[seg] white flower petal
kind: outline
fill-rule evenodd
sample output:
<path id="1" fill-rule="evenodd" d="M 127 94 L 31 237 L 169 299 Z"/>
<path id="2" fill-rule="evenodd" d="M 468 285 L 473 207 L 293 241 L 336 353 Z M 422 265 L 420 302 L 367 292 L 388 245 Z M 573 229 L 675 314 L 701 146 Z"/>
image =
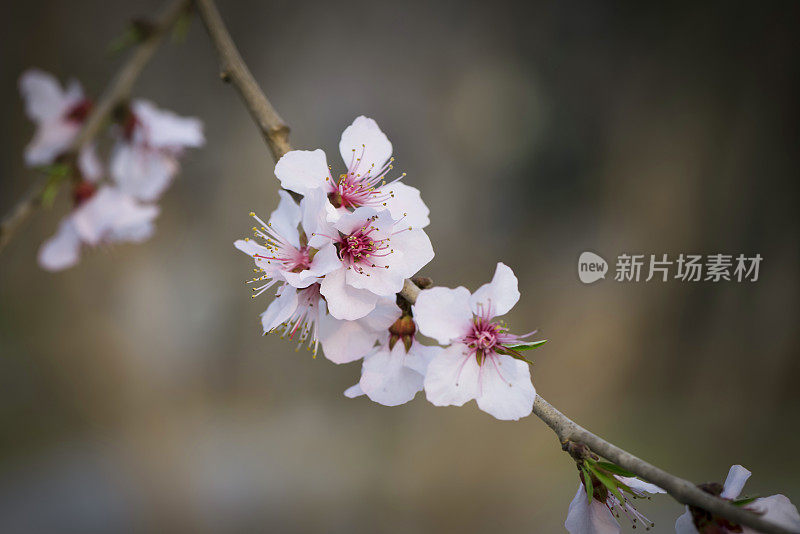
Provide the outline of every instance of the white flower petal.
<path id="1" fill-rule="evenodd" d="M 62 91 L 61 85 L 53 75 L 37 69 L 31 69 L 24 72 L 19 81 L 20 92 L 25 102 L 26 114 L 33 120 L 39 122 L 60 117 L 70 104 L 70 100 Z"/>
<path id="2" fill-rule="evenodd" d="M 432 260 L 434 256 L 434 251 L 430 240 L 424 230 L 406 230 L 393 235 L 390 240 L 390 244 L 393 249 L 402 251 L 402 256 L 392 262 L 389 271 L 393 268 L 402 275 L 403 278 L 409 278 L 415 274 Z M 387 256 L 387 259 L 391 259 L 394 254 Z"/>
<path id="3" fill-rule="evenodd" d="M 77 123 L 58 120 L 51 120 L 43 123 L 38 127 L 34 137 L 25 149 L 25 161 L 27 166 L 35 166 L 52 164 L 62 154 L 68 149 L 80 127 Z"/>
<path id="4" fill-rule="evenodd" d="M 742 466 L 737 464 L 732 466 L 730 469 L 724 484 L 722 493 L 720 495 L 721 498 L 728 499 L 736 499 L 741 492 L 746 482 L 752 473 Z"/>
<path id="5" fill-rule="evenodd" d="M 61 221 L 59 228 L 56 234 L 43 243 L 38 252 L 38 262 L 41 267 L 50 271 L 56 271 L 68 268 L 74 265 L 78 262 L 80 255 L 81 241 L 78 233 L 70 216 Z"/>
<path id="6" fill-rule="evenodd" d="M 268 222 L 274 230 L 296 248 L 300 247 L 298 226 L 301 219 L 301 209 L 293 199 L 289 193 L 283 190 L 279 190 L 280 201 L 277 209 L 273 211 Z"/>
<path id="7" fill-rule="evenodd" d="M 326 181 L 330 179 L 330 175 L 325 154 L 321 149 L 311 151 L 294 150 L 287 153 L 279 160 L 275 167 L 275 174 L 283 187 L 306 196 L 311 189 L 324 188 Z"/>
<path id="8" fill-rule="evenodd" d="M 120 141 L 114 147 L 111 159 L 110 172 L 114 180 L 122 190 L 142 201 L 149 202 L 158 199 L 167 187 L 179 169 L 178 162 L 173 155 L 139 145 Z"/>
<path id="9" fill-rule="evenodd" d="M 386 331 L 402 314 L 402 312 L 396 303 L 396 298 L 387 298 L 379 299 L 374 310 L 361 320 L 366 326 L 366 327 L 376 331 Z"/>
<path id="10" fill-rule="evenodd" d="M 424 376 L 404 365 L 406 355 L 403 343 L 399 340 L 391 351 L 386 347 L 365 358 L 360 382 L 361 388 L 372 401 L 387 406 L 395 406 L 403 404 L 413 399 L 417 393 L 423 389 Z"/>
<path id="11" fill-rule="evenodd" d="M 491 282 L 483 285 L 473 294 L 470 300 L 471 309 L 477 315 L 481 315 L 478 304 L 482 304 L 484 310 L 489 309 L 491 318 L 506 314 L 518 301 L 520 297 L 520 293 L 518 289 L 518 281 L 512 270 L 502 262 L 498 262 L 494 276 Z"/>
<path id="12" fill-rule="evenodd" d="M 291 286 L 285 285 L 282 289 L 281 293 L 268 307 L 266 311 L 261 314 L 262 325 L 264 333 L 268 333 L 288 320 L 294 313 L 298 305 L 298 299 L 297 290 Z"/>
<path id="13" fill-rule="evenodd" d="M 570 504 L 565 526 L 570 534 L 619 534 L 621 530 L 619 524 L 605 505 L 594 499 L 589 503 L 587 494 L 582 484 L 579 483 L 578 491 Z"/>
<path id="14" fill-rule="evenodd" d="M 339 146 L 341 156 L 349 171 L 354 171 L 359 174 L 365 175 L 369 172 L 373 176 L 381 169 L 391 156 L 392 152 L 392 146 L 387 137 L 380 129 L 374 120 L 363 116 L 358 116 L 351 125 L 346 128 L 342 135 Z M 355 161 L 358 157 L 361 161 Z"/>
<path id="15" fill-rule="evenodd" d="M 239 250 L 252 257 L 259 255 L 265 255 L 269 254 L 269 250 L 252 239 L 240 239 L 234 242 L 234 246 Z M 255 265 L 261 266 L 257 261 Z"/>
<path id="16" fill-rule="evenodd" d="M 364 317 L 374 309 L 380 296 L 368 291 L 351 287 L 345 284 L 345 269 L 341 268 L 326 275 L 321 282 L 321 294 L 326 298 L 328 310 L 335 318 L 343 320 L 354 320 Z"/>
<path id="17" fill-rule="evenodd" d="M 140 241 L 149 237 L 153 230 L 152 221 L 157 217 L 159 209 L 155 206 L 139 204 L 134 198 L 111 186 L 102 186 L 93 196 L 74 211 L 72 216 L 76 229 L 85 243 L 96 245 L 101 242 L 122 241 Z"/>
<path id="18" fill-rule="evenodd" d="M 437 346 L 426 346 L 416 341 L 414 341 L 404 360 L 404 365 L 424 376 L 426 375 L 428 367 L 431 361 L 444 349 Z M 402 340 L 397 342 L 402 345 Z"/>
<path id="19" fill-rule="evenodd" d="M 675 526 L 676 534 L 699 534 L 693 522 L 691 514 L 687 506 L 685 511 L 676 521 Z"/>
<path id="20" fill-rule="evenodd" d="M 478 406 L 484 411 L 501 420 L 517 420 L 531 414 L 536 395 L 535 390 L 531 382 L 529 365 L 506 355 L 495 355 L 484 360 L 480 375 L 480 390 L 477 399 Z"/>
<path id="21" fill-rule="evenodd" d="M 103 176 L 103 168 L 97 154 L 95 143 L 89 143 L 80 151 L 78 159 L 78 167 L 84 179 L 93 183 L 98 181 Z"/>
<path id="22" fill-rule="evenodd" d="M 370 207 L 358 207 L 353 212 L 342 215 L 333 225 L 335 229 L 345 235 L 349 235 L 359 228 L 361 228 L 378 221 L 369 221 L 374 217 L 378 217 L 384 226 L 388 220 L 391 225 L 391 214 L 386 210 L 378 211 Z"/>
<path id="23" fill-rule="evenodd" d="M 361 263 L 358 268 L 354 267 L 346 270 L 346 282 L 350 287 L 368 291 L 383 297 L 387 297 L 394 295 L 402 290 L 406 276 L 405 271 L 399 270 L 390 265 L 388 269 L 377 263 L 375 267 Z M 399 250 L 395 250 L 391 255 L 396 259 L 403 257 L 403 251 Z"/>
<path id="24" fill-rule="evenodd" d="M 132 103 L 131 107 L 135 116 L 140 123 L 140 128 L 143 135 L 141 141 L 151 147 L 177 150 L 186 147 L 198 147 L 203 145 L 205 141 L 202 121 L 196 118 L 182 117 L 168 110 L 159 109 L 151 102 L 144 100 L 137 100 Z"/>
<path id="25" fill-rule="evenodd" d="M 469 329 L 473 316 L 469 305 L 470 293 L 465 287 L 451 288 L 437 287 L 421 291 L 413 308 L 414 317 L 420 332 L 424 335 L 435 339 L 442 344 L 446 344 L 465 335 Z"/>
<path id="26" fill-rule="evenodd" d="M 421 199 L 421 195 L 418 189 L 405 184 L 401 182 L 396 182 L 381 189 L 390 191 L 394 194 L 386 201 L 386 207 L 391 213 L 393 218 L 397 220 L 402 219 L 403 226 L 408 226 L 418 229 L 424 228 L 430 224 L 429 216 L 430 210 Z"/>
<path id="27" fill-rule="evenodd" d="M 316 248 L 320 248 L 324 245 L 330 243 L 331 237 L 337 234 L 332 225 L 328 220 L 328 207 L 333 210 L 333 208 L 322 189 L 310 189 L 304 196 L 300 204 L 302 215 L 302 227 L 308 239 L 309 246 Z"/>
<path id="28" fill-rule="evenodd" d="M 626 477 L 615 475 L 616 478 L 634 490 L 655 494 L 662 494 L 667 492 L 656 485 L 647 482 L 635 477 Z"/>
<path id="29" fill-rule="evenodd" d="M 467 354 L 465 345 L 459 343 L 451 346 L 437 354 L 429 364 L 424 382 L 424 387 L 428 401 L 437 406 L 445 406 L 450 405 L 461 406 L 478 395 L 479 391 L 478 383 L 479 367 L 475 358 Z"/>
<path id="30" fill-rule="evenodd" d="M 373 348 L 378 338 L 379 332 L 368 328 L 362 321 L 352 321 L 340 320 L 328 315 L 318 326 L 318 337 L 326 357 L 331 361 L 338 364 L 347 363 L 358 360 L 368 354 Z"/>
<path id="31" fill-rule="evenodd" d="M 747 506 L 748 509 L 756 510 L 764 514 L 762 518 L 794 531 L 800 531 L 800 515 L 797 509 L 786 496 L 780 494 L 767 497 L 756 499 L 753 503 Z M 754 530 L 744 527 L 743 534 L 757 534 Z"/>
<path id="32" fill-rule="evenodd" d="M 355 384 L 357 385 L 352 386 L 346 390 L 345 389 L 344 395 L 349 398 L 355 398 L 364 395 L 364 393 L 359 384 Z"/>

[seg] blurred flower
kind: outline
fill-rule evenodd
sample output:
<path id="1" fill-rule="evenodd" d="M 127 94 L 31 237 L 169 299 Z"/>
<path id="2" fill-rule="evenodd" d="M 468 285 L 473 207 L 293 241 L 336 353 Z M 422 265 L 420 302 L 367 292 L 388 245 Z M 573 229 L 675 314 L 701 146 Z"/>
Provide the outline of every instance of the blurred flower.
<path id="1" fill-rule="evenodd" d="M 666 493 L 663 489 L 634 477 L 627 477 L 605 472 L 603 468 L 588 474 L 592 486 L 590 496 L 586 484 L 586 478 L 582 477 L 575 496 L 570 504 L 565 526 L 571 534 L 618 534 L 622 531 L 616 519 L 625 516 L 632 522 L 635 529 L 639 523 L 649 530 L 654 524 L 637 510 L 628 497 L 641 498 L 648 494 Z M 602 481 L 593 473 L 598 472 L 603 476 Z"/>
<path id="2" fill-rule="evenodd" d="M 413 308 L 413 313 L 421 333 L 449 346 L 434 358 L 428 369 L 424 385 L 428 400 L 438 406 L 454 405 L 460 406 L 475 398 L 481 409 L 499 419 L 516 420 L 531 413 L 536 394 L 531 381 L 528 364 L 518 351 L 539 345 L 543 342 L 526 343 L 521 340 L 535 332 L 521 336 L 510 334 L 502 323 L 493 321 L 495 317 L 506 314 L 519 300 L 518 282 L 511 269 L 503 263 L 498 263 L 493 280 L 472 294 L 464 287 L 453 289 L 439 287 L 421 291 Z"/>
<path id="3" fill-rule="evenodd" d="M 82 126 L 92 107 L 92 102 L 85 97 L 80 84 L 73 78 L 64 91 L 54 76 L 38 69 L 31 69 L 23 73 L 19 81 L 19 88 L 25 103 L 26 114 L 38 125 L 33 139 L 25 149 L 25 161 L 28 166 L 40 166 L 54 164 L 58 157 L 63 155 L 75 138 Z M 78 168 L 85 179 L 95 181 L 101 177 L 102 169 L 93 144 L 87 144 L 78 155 Z"/>
<path id="4" fill-rule="evenodd" d="M 102 186 L 97 190 L 90 184 L 83 182 L 77 186 L 75 192 L 76 206 L 70 214 L 63 219 L 56 234 L 39 247 L 38 262 L 44 269 L 55 271 L 71 267 L 77 263 L 82 246 L 94 246 L 116 242 L 138 242 L 147 239 L 152 233 L 154 229 L 152 222 L 158 214 L 158 208 L 154 206 L 141 205 L 132 197 L 112 186 Z"/>
<path id="5" fill-rule="evenodd" d="M 800 516 L 797 509 L 785 495 L 778 494 L 763 498 L 745 499 L 739 499 L 740 493 L 752 472 L 740 465 L 733 465 L 730 470 L 723 486 L 717 483 L 704 484 L 700 486 L 704 491 L 731 501 L 735 504 L 757 513 L 763 514 L 763 518 L 790 529 L 800 531 Z M 686 512 L 677 519 L 675 526 L 676 534 L 721 534 L 734 533 L 755 534 L 759 531 L 733 523 L 726 519 L 710 513 L 700 508 L 686 506 Z"/>
<path id="6" fill-rule="evenodd" d="M 131 103 L 119 133 L 119 138 L 113 150 L 111 162 L 111 175 L 120 188 L 142 201 L 153 201 L 159 198 L 179 169 L 178 160 L 186 147 L 198 147 L 203 145 L 205 141 L 202 129 L 202 123 L 199 119 L 180 117 L 170 111 L 160 110 L 153 103 L 143 100 L 136 100 Z"/>
<path id="7" fill-rule="evenodd" d="M 400 182 L 405 174 L 387 183 L 387 173 L 392 170 L 392 145 L 373 119 L 360 116 L 343 132 L 339 146 L 340 152 L 348 171 L 333 179 L 324 150 L 306 151 L 296 150 L 285 154 L 276 164 L 275 173 L 284 188 L 305 195 L 316 189 L 320 189 L 328 200 L 330 217 L 332 221 L 358 207 L 370 207 L 389 210 L 395 219 L 405 218 L 405 223 L 416 228 L 425 228 L 429 223 L 429 210 L 421 199 L 419 190 Z"/>
<path id="8" fill-rule="evenodd" d="M 388 210 L 377 211 L 368 207 L 359 207 L 336 220 L 325 233 L 316 232 L 309 238 L 309 244 L 320 249 L 319 254 L 330 254 L 331 249 L 335 251 L 339 260 L 338 268 L 326 274 L 321 283 L 321 293 L 325 296 L 330 313 L 338 319 L 347 320 L 359 319 L 372 311 L 381 297 L 390 297 L 401 291 L 405 279 L 413 275 L 433 258 L 434 254 L 430 240 L 423 230 L 410 227 L 402 220 L 395 220 Z"/>
<path id="9" fill-rule="evenodd" d="M 351 398 L 366 394 L 372 401 L 388 406 L 395 406 L 403 404 L 413 399 L 418 391 L 422 391 L 425 374 L 430 362 L 443 348 L 434 346 L 426 346 L 417 342 L 414 335 L 415 327 L 411 315 L 402 315 L 388 329 L 381 332 L 379 346 L 374 348 L 365 356 L 359 383 L 347 389 L 344 394 Z"/>

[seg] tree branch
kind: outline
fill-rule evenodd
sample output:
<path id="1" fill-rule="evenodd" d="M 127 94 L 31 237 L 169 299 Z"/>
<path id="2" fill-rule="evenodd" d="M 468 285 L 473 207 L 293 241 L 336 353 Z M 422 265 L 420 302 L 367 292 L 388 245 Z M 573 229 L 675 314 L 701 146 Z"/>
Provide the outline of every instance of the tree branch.
<path id="1" fill-rule="evenodd" d="M 538 395 L 532 411 L 553 430 L 561 441 L 578 441 L 587 445 L 596 453 L 632 472 L 642 479 L 662 487 L 678 502 L 699 507 L 740 524 L 765 533 L 788 534 L 792 532 L 757 515 L 704 492 L 692 483 L 671 474 L 646 462 L 584 429 L 556 409 Z M 268 145 L 276 161 L 291 148 L 288 141 L 288 128 L 269 102 L 239 54 L 213 0 L 195 0 L 200 15 L 217 50 L 222 67 L 221 76 L 224 81 L 230 81 L 235 85 Z M 421 290 L 412 280 L 406 280 L 400 295 L 413 305 Z"/>
<path id="2" fill-rule="evenodd" d="M 97 136 L 109 117 L 120 103 L 129 98 L 132 87 L 169 30 L 190 5 L 190 0 L 171 0 L 154 23 L 147 35 L 117 73 L 91 111 L 78 134 L 65 152 L 66 156 L 74 156 Z M 41 205 L 43 195 L 47 185 L 47 180 L 40 180 L 15 206 L 0 224 L 0 253 L 4 249 L 20 227 Z"/>

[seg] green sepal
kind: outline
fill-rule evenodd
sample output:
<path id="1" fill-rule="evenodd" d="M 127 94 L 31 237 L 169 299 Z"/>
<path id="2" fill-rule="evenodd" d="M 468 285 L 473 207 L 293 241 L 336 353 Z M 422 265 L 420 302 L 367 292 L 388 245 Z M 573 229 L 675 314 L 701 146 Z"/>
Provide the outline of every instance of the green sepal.
<path id="1" fill-rule="evenodd" d="M 589 468 L 595 476 L 611 493 L 615 495 L 620 502 L 625 502 L 625 498 L 619 490 L 619 486 L 624 488 L 628 487 L 611 476 L 605 473 L 602 469 L 598 469 L 596 465 L 589 465 Z"/>
<path id="2" fill-rule="evenodd" d="M 636 475 L 615 464 L 608 462 L 602 461 L 598 461 L 597 465 L 604 470 L 614 474 L 626 477 L 635 477 Z"/>
<path id="3" fill-rule="evenodd" d="M 70 166 L 65 164 L 58 163 L 56 164 L 39 167 L 36 169 L 46 174 L 48 178 L 40 197 L 40 204 L 45 208 L 49 209 L 53 204 L 61 185 L 62 181 L 70 175 Z"/>
<path id="4" fill-rule="evenodd" d="M 754 497 L 749 497 L 732 501 L 730 502 L 735 506 L 744 506 L 753 502 L 759 498 L 758 496 L 752 496 Z"/>
<path id="5" fill-rule="evenodd" d="M 541 340 L 532 342 L 522 343 L 514 345 L 510 345 L 507 347 L 517 351 L 525 351 L 535 349 L 545 344 L 549 340 Z"/>
<path id="6" fill-rule="evenodd" d="M 589 471 L 585 465 L 581 465 L 581 469 L 585 487 L 588 498 L 588 503 L 591 504 L 593 497 L 594 493 L 594 489 L 591 475 Z"/>

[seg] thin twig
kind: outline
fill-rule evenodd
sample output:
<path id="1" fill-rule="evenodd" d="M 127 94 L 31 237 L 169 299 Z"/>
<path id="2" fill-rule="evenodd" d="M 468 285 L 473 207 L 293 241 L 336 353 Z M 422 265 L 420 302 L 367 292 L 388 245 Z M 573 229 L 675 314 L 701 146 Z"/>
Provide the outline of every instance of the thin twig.
<path id="1" fill-rule="evenodd" d="M 700 507 L 713 513 L 765 533 L 788 534 L 792 532 L 761 517 L 702 491 L 692 483 L 671 474 L 646 462 L 584 429 L 556 409 L 538 395 L 532 411 L 553 430 L 561 441 L 578 441 L 586 444 L 595 452 L 647 481 L 660 486 L 679 502 Z M 269 102 L 240 56 L 213 0 L 194 0 L 199 12 L 217 49 L 222 67 L 222 79 L 234 83 L 270 148 L 276 161 L 291 148 L 288 142 L 288 128 Z M 400 295 L 413 305 L 421 290 L 412 280 L 406 280 Z"/>
<path id="2" fill-rule="evenodd" d="M 218 53 L 220 64 L 220 76 L 223 81 L 230 82 L 235 86 L 268 145 L 276 162 L 287 152 L 291 150 L 288 139 L 289 129 L 267 98 L 254 78 L 235 45 L 213 1 L 207 0 L 195 0 L 195 4 Z"/>
<path id="3" fill-rule="evenodd" d="M 92 109 L 81 129 L 65 152 L 66 156 L 75 155 L 98 135 L 117 106 L 128 98 L 134 84 L 169 30 L 190 5 L 190 0 L 171 0 L 149 30 L 146 36 L 110 82 L 104 93 Z M 40 207 L 48 181 L 40 180 L 15 206 L 0 224 L 0 252 L 3 250 L 28 217 Z"/>

